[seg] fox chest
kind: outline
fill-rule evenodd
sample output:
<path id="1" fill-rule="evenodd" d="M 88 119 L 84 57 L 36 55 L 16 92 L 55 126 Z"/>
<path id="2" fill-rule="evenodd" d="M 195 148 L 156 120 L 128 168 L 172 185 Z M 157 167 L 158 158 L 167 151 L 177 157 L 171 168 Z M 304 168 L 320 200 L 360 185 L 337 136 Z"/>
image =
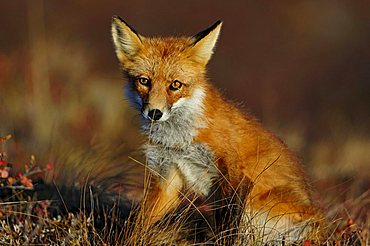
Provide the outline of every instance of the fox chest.
<path id="1" fill-rule="evenodd" d="M 146 131 L 151 142 L 143 146 L 148 159 L 148 164 L 154 175 L 166 178 L 172 168 L 177 168 L 182 175 L 186 187 L 201 195 L 207 195 L 209 192 L 215 180 L 218 176 L 218 171 L 215 165 L 215 160 L 214 155 L 210 148 L 205 144 L 192 142 L 197 133 L 196 129 L 191 118 L 181 117 L 172 117 L 167 121 L 156 124 L 148 125 Z"/>
<path id="2" fill-rule="evenodd" d="M 191 190 L 200 195 L 207 195 L 209 192 L 215 180 L 218 176 L 218 171 L 214 163 L 214 156 L 211 150 L 205 145 L 197 143 L 192 143 L 181 148 L 172 148 L 157 144 L 148 144 L 144 147 L 148 160 L 148 165 L 153 174 L 162 178 L 166 178 L 172 168 L 177 168 L 182 175 L 186 188 Z"/>

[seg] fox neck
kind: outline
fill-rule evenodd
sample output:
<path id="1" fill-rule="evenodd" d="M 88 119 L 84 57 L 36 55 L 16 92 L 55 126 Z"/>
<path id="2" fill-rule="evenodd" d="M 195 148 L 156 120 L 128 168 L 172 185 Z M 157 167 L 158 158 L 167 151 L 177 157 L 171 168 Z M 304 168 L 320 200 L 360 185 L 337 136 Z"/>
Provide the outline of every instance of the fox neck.
<path id="1" fill-rule="evenodd" d="M 182 148 L 191 144 L 199 128 L 205 128 L 207 125 L 204 119 L 201 118 L 204 110 L 204 103 L 205 93 L 203 88 L 196 88 L 189 99 L 181 99 L 173 105 L 170 116 L 166 121 L 160 122 L 159 121 L 153 122 L 144 121 L 143 128 L 144 132 L 147 134 L 151 142 L 155 144 L 159 144 L 165 147 L 176 148 Z"/>

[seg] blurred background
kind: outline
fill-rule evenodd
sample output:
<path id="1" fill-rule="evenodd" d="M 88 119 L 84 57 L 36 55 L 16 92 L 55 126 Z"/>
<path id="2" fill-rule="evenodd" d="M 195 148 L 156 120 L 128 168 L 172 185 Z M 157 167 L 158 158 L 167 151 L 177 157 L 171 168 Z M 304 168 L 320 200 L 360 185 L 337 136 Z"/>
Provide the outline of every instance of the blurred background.
<path id="1" fill-rule="evenodd" d="M 14 0 L 0 2 L 0 135 L 12 134 L 14 138 L 7 148 L 15 163 L 24 162 L 30 153 L 35 153 L 40 160 L 52 160 L 77 149 L 88 150 L 93 146 L 126 146 L 127 153 L 138 148 L 143 140 L 138 131 L 138 114 L 130 109 L 123 95 L 123 84 L 111 40 L 110 27 L 112 15 L 119 15 L 144 36 L 162 35 L 193 35 L 209 26 L 219 19 L 224 21 L 223 29 L 214 55 L 209 65 L 209 78 L 226 96 L 259 118 L 265 126 L 275 132 L 303 159 L 313 185 L 318 188 L 322 196 L 331 192 L 342 199 L 361 194 L 370 188 L 370 6 L 368 1 L 224 1 L 180 1 L 150 0 L 102 1 L 84 0 L 76 1 L 36 0 L 28 1 Z"/>

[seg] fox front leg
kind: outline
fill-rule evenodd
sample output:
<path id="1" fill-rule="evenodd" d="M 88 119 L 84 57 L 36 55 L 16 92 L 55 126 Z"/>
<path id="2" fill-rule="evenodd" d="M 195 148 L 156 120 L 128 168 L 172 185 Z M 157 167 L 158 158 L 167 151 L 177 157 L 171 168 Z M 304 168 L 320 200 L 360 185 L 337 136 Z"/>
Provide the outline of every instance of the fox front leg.
<path id="1" fill-rule="evenodd" d="M 180 193 L 184 185 L 183 179 L 178 169 L 174 166 L 168 170 L 166 177 L 162 177 L 154 176 L 154 181 L 152 186 L 148 194 L 145 198 L 143 205 L 144 210 L 143 212 L 144 216 L 143 220 L 146 227 L 148 227 L 152 225 L 158 221 L 168 212 L 172 210 L 177 207 L 180 203 Z"/>
<path id="2" fill-rule="evenodd" d="M 146 213 L 151 220 L 150 224 L 154 223 L 160 219 L 165 213 L 177 207 L 184 198 L 184 194 L 180 194 L 184 188 L 197 196 L 207 197 L 214 183 L 218 176 L 218 171 L 214 164 L 214 156 L 207 146 L 197 143 L 193 143 L 183 148 L 167 148 L 160 145 L 155 145 L 147 144 L 144 148 L 148 158 L 148 165 L 153 175 L 153 185 L 147 198 Z"/>

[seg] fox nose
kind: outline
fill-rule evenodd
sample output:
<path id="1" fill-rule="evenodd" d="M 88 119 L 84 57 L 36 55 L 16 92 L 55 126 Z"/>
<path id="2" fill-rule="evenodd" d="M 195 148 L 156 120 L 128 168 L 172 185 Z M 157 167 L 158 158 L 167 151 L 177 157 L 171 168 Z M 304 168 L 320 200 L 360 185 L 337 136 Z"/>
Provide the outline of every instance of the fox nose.
<path id="1" fill-rule="evenodd" d="M 151 109 L 153 110 L 150 110 L 148 114 L 149 118 L 156 121 L 160 119 L 161 118 L 163 114 L 160 110 L 156 109 Z"/>

